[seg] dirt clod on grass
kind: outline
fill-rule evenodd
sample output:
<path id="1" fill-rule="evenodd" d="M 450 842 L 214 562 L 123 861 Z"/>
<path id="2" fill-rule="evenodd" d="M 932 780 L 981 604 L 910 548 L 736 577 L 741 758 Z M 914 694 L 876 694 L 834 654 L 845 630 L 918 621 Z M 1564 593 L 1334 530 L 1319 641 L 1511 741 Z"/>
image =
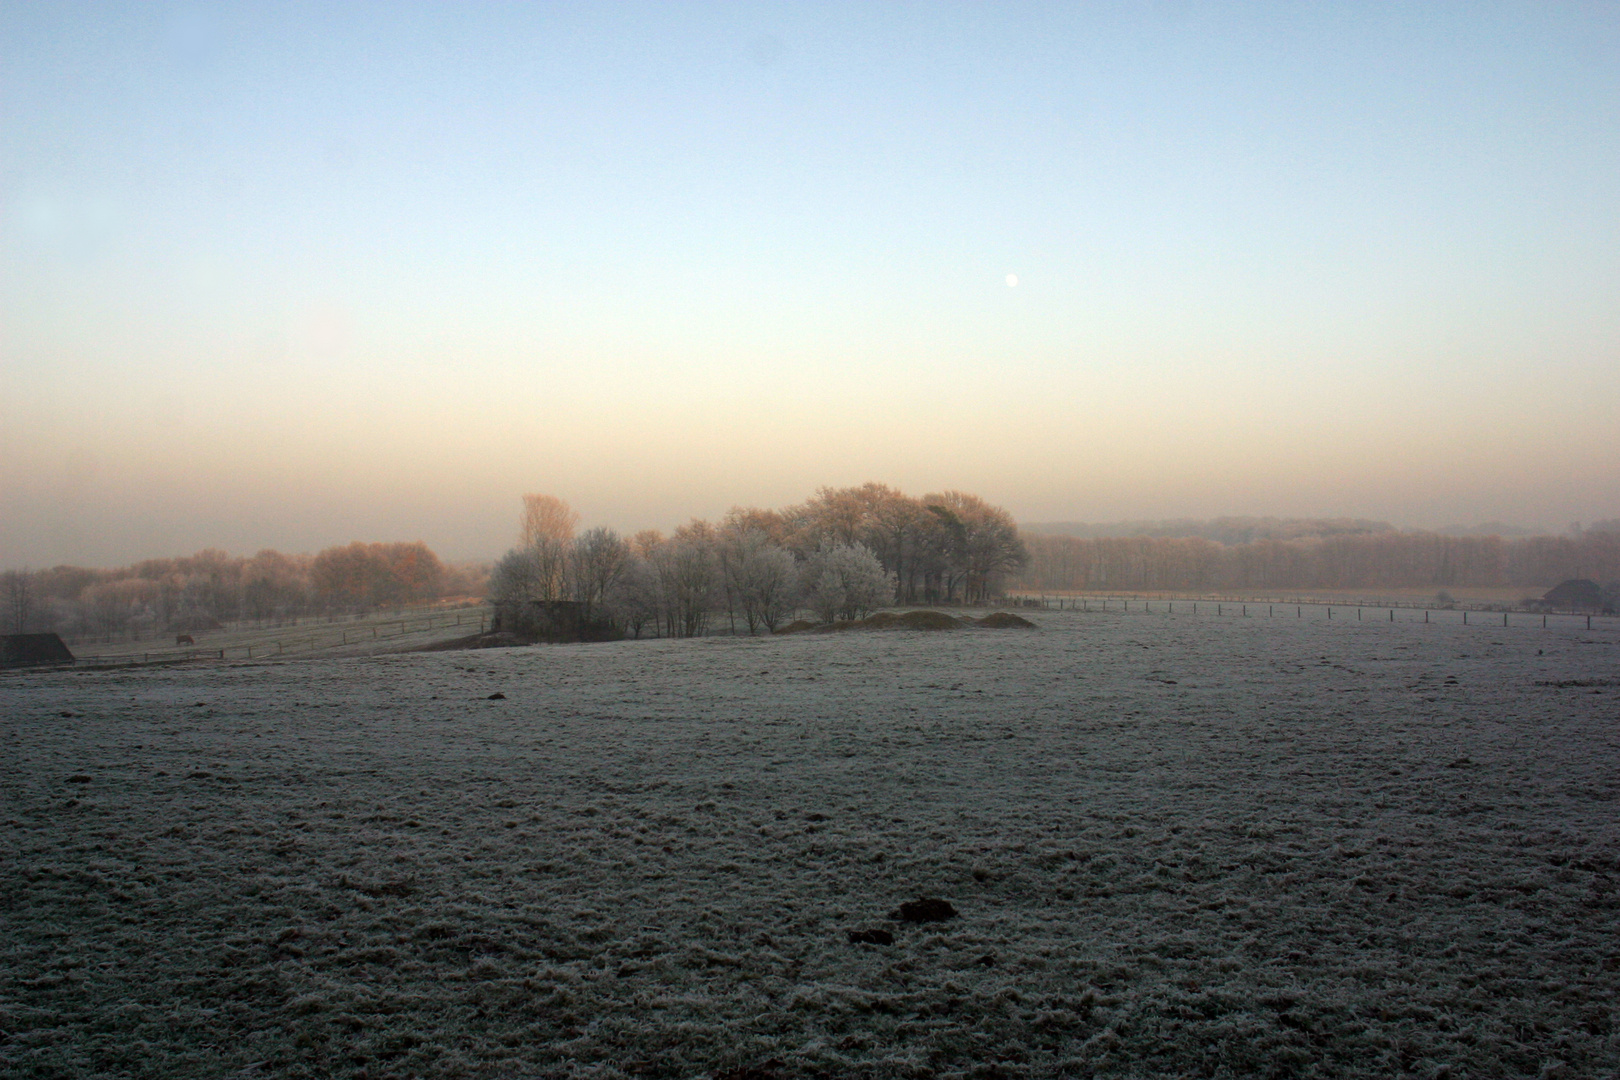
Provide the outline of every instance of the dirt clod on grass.
<path id="1" fill-rule="evenodd" d="M 948 920 L 957 916 L 958 912 L 950 902 L 937 898 L 923 898 L 918 900 L 905 902 L 901 904 L 897 912 L 891 913 L 890 918 L 908 922 L 932 922 Z"/>

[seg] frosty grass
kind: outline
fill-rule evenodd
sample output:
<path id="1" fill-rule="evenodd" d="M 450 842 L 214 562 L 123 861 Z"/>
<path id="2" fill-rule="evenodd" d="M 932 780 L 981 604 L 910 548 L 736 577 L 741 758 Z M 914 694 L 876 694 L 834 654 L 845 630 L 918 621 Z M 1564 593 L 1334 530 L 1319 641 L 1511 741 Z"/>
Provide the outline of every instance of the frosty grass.
<path id="1" fill-rule="evenodd" d="M 1114 613 L 1040 613 L 1041 629 L 690 640 L 0 677 L 0 1073 L 10 1076 L 1445 1076 L 1613 1076 L 1620 1067 L 1616 991 L 1620 984 L 1620 633 Z M 935 925 L 888 921 L 901 900 L 947 898 L 961 916 Z M 890 929 L 893 946 L 850 944 L 849 930 Z"/>

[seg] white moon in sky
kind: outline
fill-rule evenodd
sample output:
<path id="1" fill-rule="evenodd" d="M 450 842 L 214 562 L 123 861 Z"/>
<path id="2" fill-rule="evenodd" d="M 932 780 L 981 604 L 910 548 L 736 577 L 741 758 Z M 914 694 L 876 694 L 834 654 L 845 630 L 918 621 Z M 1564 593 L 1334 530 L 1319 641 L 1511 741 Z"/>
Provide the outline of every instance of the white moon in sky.
<path id="1" fill-rule="evenodd" d="M 1009 287 L 1016 287 L 1018 284 L 1018 278 L 1016 274 L 1006 274 L 1006 282 Z"/>

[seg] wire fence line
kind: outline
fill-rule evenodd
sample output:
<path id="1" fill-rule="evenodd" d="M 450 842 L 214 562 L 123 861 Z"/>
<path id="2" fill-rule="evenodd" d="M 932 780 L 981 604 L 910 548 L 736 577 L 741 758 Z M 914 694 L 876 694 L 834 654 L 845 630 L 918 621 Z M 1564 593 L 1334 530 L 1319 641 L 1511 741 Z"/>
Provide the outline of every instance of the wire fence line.
<path id="1" fill-rule="evenodd" d="M 1434 623 L 1488 626 L 1557 628 L 1614 629 L 1620 626 L 1620 617 L 1592 612 L 1531 610 L 1457 606 L 1441 607 L 1387 603 L 1380 604 L 1298 599 L 1275 601 L 1201 596 L 1197 597 L 1162 596 L 1152 597 L 1111 595 L 1091 596 L 1025 594 L 1009 598 L 1016 606 L 1085 612 L 1132 611 L 1151 613 L 1245 617 Z"/>

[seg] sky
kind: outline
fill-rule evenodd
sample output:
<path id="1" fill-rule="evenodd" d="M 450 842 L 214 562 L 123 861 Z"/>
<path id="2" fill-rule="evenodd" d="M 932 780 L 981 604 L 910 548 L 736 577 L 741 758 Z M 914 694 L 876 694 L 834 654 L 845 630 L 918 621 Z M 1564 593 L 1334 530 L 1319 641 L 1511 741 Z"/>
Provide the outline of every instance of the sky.
<path id="1" fill-rule="evenodd" d="M 145 3 L 0 4 L 0 566 L 107 565 L 201 549 L 310 551 L 353 540 L 424 540 L 447 559 L 493 557 L 513 544 L 523 492 L 560 495 L 590 523 L 630 530 L 804 500 L 819 487 L 881 481 L 911 493 L 967 489 L 1031 522 L 1251 515 L 1370 517 L 1416 527 L 1495 520 L 1554 529 L 1620 513 L 1620 4 L 915 3 L 579 4 L 244 3 L 194 6 Z"/>

